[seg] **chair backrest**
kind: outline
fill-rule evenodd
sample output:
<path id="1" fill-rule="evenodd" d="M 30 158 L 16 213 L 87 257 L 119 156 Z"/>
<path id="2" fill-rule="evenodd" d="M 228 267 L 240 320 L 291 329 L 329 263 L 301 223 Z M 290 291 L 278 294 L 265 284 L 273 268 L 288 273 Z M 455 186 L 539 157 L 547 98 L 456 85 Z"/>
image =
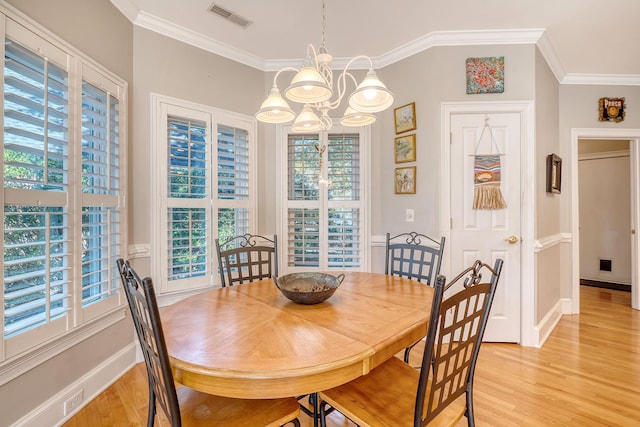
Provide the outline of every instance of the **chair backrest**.
<path id="1" fill-rule="evenodd" d="M 221 243 L 219 239 L 215 239 L 220 279 L 223 287 L 255 281 L 278 275 L 277 242 L 277 238 L 275 234 L 272 239 L 259 235 L 245 234 L 233 237 Z"/>
<path id="2" fill-rule="evenodd" d="M 149 416 L 148 425 L 153 425 L 155 410 L 155 402 L 159 404 L 173 427 L 181 427 L 181 418 L 178 400 L 161 323 L 153 284 L 150 278 L 141 279 L 127 261 L 118 258 L 117 264 L 131 312 L 134 324 L 144 357 L 149 384 Z"/>
<path id="3" fill-rule="evenodd" d="M 433 280 L 439 275 L 445 243 L 445 236 L 438 241 L 428 236 L 414 232 L 404 233 L 391 237 L 389 233 L 386 234 L 386 251 L 385 274 L 394 275 L 408 278 L 419 281 L 428 285 L 433 285 Z"/>
<path id="4" fill-rule="evenodd" d="M 473 380 L 476 363 L 502 267 L 504 261 L 497 259 L 493 268 L 477 260 L 444 287 L 444 276 L 439 276 L 436 284 L 434 298 L 421 369 L 414 418 L 416 426 L 425 426 L 449 405 L 464 394 L 467 393 L 467 411 L 472 410 L 471 403 Z M 441 286 L 446 290 L 450 289 L 459 285 L 462 289 L 443 299 Z M 490 281 L 482 281 L 482 275 L 490 273 Z"/>

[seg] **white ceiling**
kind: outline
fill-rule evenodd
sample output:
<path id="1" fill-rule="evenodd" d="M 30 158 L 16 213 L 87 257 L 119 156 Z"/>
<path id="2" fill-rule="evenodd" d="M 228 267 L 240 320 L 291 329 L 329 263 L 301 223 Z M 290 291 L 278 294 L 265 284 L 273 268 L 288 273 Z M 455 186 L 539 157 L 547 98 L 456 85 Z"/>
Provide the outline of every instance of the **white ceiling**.
<path id="1" fill-rule="evenodd" d="M 476 0 L 326 0 L 326 48 L 338 60 L 366 54 L 374 59 L 377 67 L 384 66 L 424 49 L 440 45 L 471 44 L 537 43 L 559 81 L 566 83 L 640 84 L 640 0 L 632 0 Z M 263 70 L 275 70 L 286 64 L 300 65 L 308 44 L 320 45 L 322 32 L 321 0 L 111 0 L 135 25 L 153 30 Z M 245 29 L 207 11 L 214 3 L 253 22 Z"/>

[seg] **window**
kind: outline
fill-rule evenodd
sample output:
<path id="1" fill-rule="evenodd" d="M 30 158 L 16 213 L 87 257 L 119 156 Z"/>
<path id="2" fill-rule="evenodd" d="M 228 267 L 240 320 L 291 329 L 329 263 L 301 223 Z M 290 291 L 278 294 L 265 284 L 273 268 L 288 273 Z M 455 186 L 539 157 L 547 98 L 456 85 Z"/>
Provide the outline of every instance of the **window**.
<path id="1" fill-rule="evenodd" d="M 224 239 L 234 235 L 247 233 L 253 229 L 256 201 L 252 154 L 254 150 L 255 120 L 251 117 L 244 116 L 189 102 L 153 94 L 154 144 L 157 150 L 153 154 L 156 167 L 152 172 L 158 187 L 153 190 L 155 211 L 160 213 L 154 220 L 159 231 L 156 243 L 152 242 L 152 248 L 158 248 L 151 260 L 158 260 L 152 267 L 160 281 L 161 293 L 182 291 L 211 285 L 219 281 L 216 262 L 214 238 Z"/>
<path id="2" fill-rule="evenodd" d="M 284 143 L 287 151 L 279 155 L 281 166 L 286 172 L 281 175 L 287 178 L 281 185 L 285 187 L 286 200 L 280 200 L 284 207 L 278 211 L 286 212 L 286 216 L 280 220 L 280 235 L 286 236 L 286 267 L 288 271 L 342 269 L 366 270 L 368 266 L 367 236 L 368 218 L 366 206 L 367 198 L 366 174 L 368 154 L 364 148 L 369 137 L 366 131 L 336 127 L 330 133 L 310 134 L 287 133 Z"/>
<path id="3" fill-rule="evenodd" d="M 4 47 L 3 170 L 3 262 L 4 270 L 2 300 L 4 353 L 0 350 L 0 362 L 59 337 L 124 304 L 119 291 L 119 277 L 115 263 L 118 256 L 126 256 L 126 237 L 124 233 L 124 186 L 120 171 L 124 166 L 124 139 L 120 131 L 126 84 L 68 47 L 40 37 L 17 22 L 7 19 Z M 81 72 L 70 72 L 76 64 Z"/>

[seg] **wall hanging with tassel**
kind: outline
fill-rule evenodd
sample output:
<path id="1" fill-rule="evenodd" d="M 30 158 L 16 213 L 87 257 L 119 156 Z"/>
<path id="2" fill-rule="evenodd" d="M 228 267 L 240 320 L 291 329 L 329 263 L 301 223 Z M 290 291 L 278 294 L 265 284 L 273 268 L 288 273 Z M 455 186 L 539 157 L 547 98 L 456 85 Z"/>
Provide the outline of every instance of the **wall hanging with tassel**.
<path id="1" fill-rule="evenodd" d="M 496 210 L 503 209 L 507 207 L 500 188 L 501 182 L 501 166 L 499 149 L 493 135 L 491 128 L 488 123 L 489 118 L 486 118 L 480 137 L 474 151 L 474 192 L 473 209 L 480 210 Z M 477 154 L 478 147 L 482 139 L 484 132 L 488 127 L 492 143 L 496 150 L 497 154 Z"/>

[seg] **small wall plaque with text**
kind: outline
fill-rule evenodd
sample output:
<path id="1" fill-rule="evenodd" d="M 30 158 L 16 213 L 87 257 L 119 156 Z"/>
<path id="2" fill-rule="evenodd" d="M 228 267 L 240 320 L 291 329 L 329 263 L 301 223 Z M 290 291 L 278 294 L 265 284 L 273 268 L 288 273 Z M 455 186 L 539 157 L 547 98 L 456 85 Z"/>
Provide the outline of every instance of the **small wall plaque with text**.
<path id="1" fill-rule="evenodd" d="M 625 112 L 625 98 L 600 98 L 599 103 L 599 121 L 607 121 L 620 122 L 624 120 Z"/>

